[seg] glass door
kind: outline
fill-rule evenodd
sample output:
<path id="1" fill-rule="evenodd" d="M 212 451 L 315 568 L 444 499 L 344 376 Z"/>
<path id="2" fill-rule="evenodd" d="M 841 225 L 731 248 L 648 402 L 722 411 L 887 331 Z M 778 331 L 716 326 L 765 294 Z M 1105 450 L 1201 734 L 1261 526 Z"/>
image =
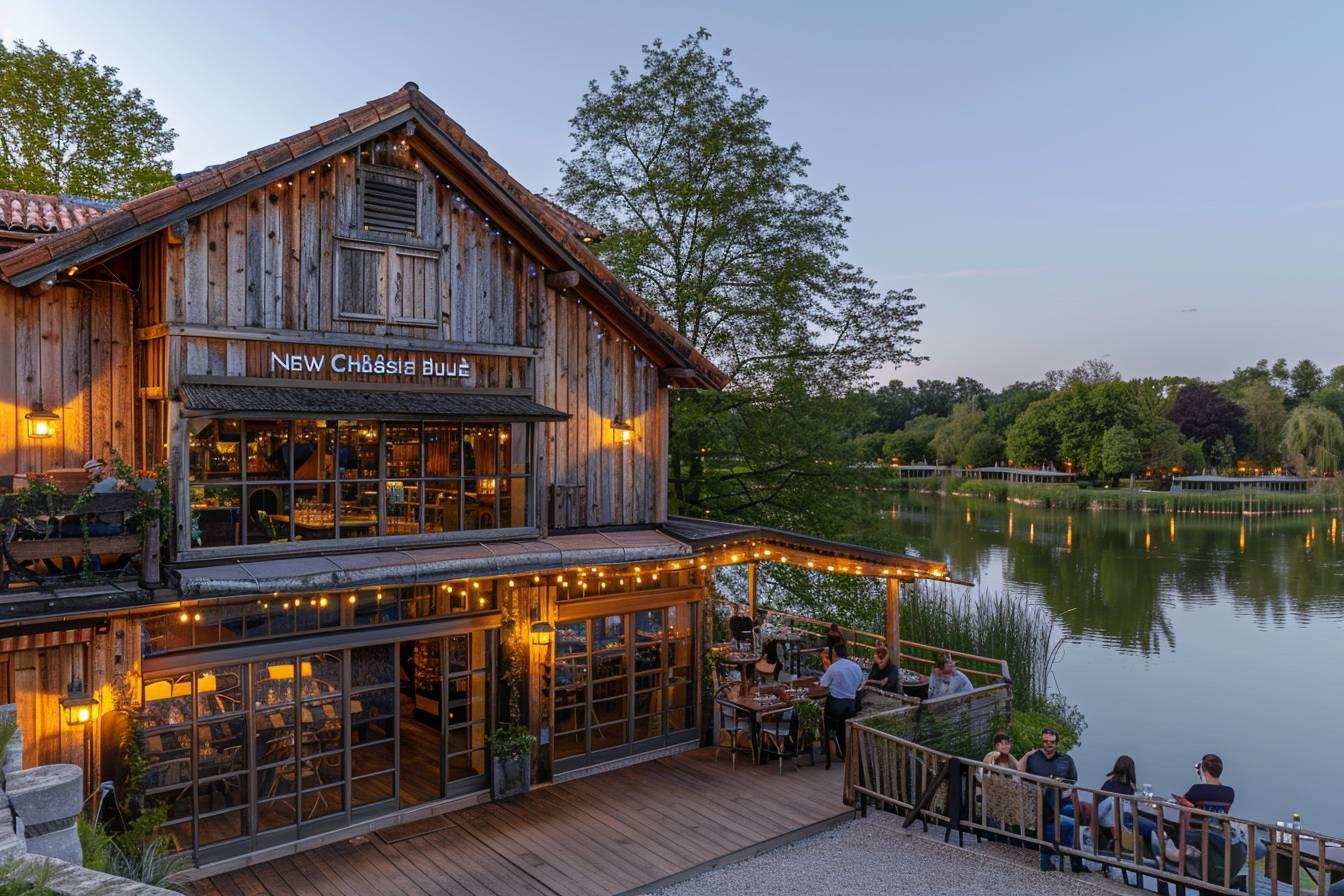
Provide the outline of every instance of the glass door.
<path id="1" fill-rule="evenodd" d="M 402 807 L 439 799 L 443 793 L 443 738 L 444 716 L 443 669 L 443 638 L 432 638 L 400 643 L 399 647 L 401 660 L 399 765 L 400 773 L 399 794 Z"/>

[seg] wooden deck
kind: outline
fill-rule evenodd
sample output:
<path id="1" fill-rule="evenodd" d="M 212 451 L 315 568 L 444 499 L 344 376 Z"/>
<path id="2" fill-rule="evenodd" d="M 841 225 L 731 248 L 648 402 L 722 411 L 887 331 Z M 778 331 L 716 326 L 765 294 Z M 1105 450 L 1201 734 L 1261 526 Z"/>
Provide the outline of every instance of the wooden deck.
<path id="1" fill-rule="evenodd" d="M 198 896 L 426 896 L 433 894 L 583 896 L 636 892 L 669 884 L 725 861 L 741 859 L 848 819 L 853 813 L 842 804 L 843 765 L 837 762 L 831 771 L 805 764 L 796 772 L 788 762 L 781 777 L 776 764 L 754 767 L 740 759 L 734 769 L 726 752 L 715 763 L 712 749 L 701 749 L 533 791 L 523 800 L 486 804 L 388 829 L 195 882 Z"/>

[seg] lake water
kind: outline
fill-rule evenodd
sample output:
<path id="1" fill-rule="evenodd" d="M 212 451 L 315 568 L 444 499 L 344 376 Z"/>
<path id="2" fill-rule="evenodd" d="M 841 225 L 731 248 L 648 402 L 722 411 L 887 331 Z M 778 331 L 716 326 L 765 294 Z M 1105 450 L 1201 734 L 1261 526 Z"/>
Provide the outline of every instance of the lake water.
<path id="1" fill-rule="evenodd" d="M 1246 518 L 1106 512 L 1064 513 L 1017 505 L 903 494 L 876 515 L 869 541 L 947 561 L 954 576 L 985 588 L 1027 595 L 1053 612 L 1066 643 L 1053 672 L 1057 688 L 1084 711 L 1088 726 L 1074 755 L 1084 784 L 1100 786 L 1116 755 L 1127 753 L 1135 758 L 1141 783 L 1151 783 L 1159 793 L 1183 792 L 1195 781 L 1194 766 L 1205 752 L 1218 753 L 1225 762 L 1224 782 L 1237 789 L 1234 813 L 1273 822 L 1300 811 L 1304 827 L 1344 835 L 1344 523 L 1338 515 L 1314 514 Z"/>

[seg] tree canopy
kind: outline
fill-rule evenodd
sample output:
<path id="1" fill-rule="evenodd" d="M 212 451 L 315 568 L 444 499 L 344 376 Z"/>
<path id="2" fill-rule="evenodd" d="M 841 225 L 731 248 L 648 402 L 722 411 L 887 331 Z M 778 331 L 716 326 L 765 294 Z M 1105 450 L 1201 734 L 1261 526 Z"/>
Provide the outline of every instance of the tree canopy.
<path id="1" fill-rule="evenodd" d="M 920 306 L 911 291 L 882 290 L 845 256 L 847 195 L 841 186 L 818 190 L 806 181 L 808 162 L 797 143 L 778 144 L 765 117 L 766 97 L 738 80 L 729 51 L 710 52 L 710 34 L 703 29 L 670 47 L 657 40 L 644 47 L 641 73 L 618 67 L 605 85 L 592 81 L 571 121 L 572 153 L 563 164 L 559 200 L 609 235 L 595 247 L 606 263 L 733 379 L 725 393 L 678 393 L 673 400 L 669 458 L 673 509 L 682 513 L 785 522 L 803 512 L 814 530 L 831 528 L 818 516 L 838 500 L 833 480 L 844 470 L 846 443 L 861 412 L 847 397 L 869 386 L 873 369 L 915 361 Z"/>
<path id="2" fill-rule="evenodd" d="M 12 188 L 53 195 L 70 194 L 99 199 L 120 200 L 150 192 L 172 182 L 171 165 L 165 157 L 173 150 L 176 133 L 166 126 L 166 119 L 138 89 L 125 89 L 114 67 L 99 65 L 96 57 L 78 50 L 66 56 L 40 41 L 35 48 L 16 40 L 10 47 L 0 41 L 0 183 Z"/>

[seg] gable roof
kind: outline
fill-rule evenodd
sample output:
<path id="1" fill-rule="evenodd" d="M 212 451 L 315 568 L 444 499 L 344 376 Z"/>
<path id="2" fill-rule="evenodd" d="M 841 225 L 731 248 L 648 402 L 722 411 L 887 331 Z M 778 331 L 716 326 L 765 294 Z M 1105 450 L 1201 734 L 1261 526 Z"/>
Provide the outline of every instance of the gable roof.
<path id="1" fill-rule="evenodd" d="M 88 223 L 95 218 L 108 213 L 110 209 L 103 204 L 86 204 L 77 199 L 0 188 L 0 231 L 20 232 L 38 234 L 49 234 L 71 229 Z"/>
<path id="2" fill-rule="evenodd" d="M 518 219 L 553 252 L 579 272 L 589 287 L 605 298 L 617 317 L 653 341 L 672 362 L 668 376 L 675 381 L 724 388 L 729 378 L 607 268 L 588 247 L 586 240 L 599 238 L 602 232 L 521 185 L 412 81 L 400 90 L 226 163 L 187 176 L 172 185 L 129 201 L 80 225 L 58 233 L 0 257 L 0 276 L 17 286 L 25 286 L 72 265 L 82 263 L 221 204 L 275 178 L 286 176 L 313 160 L 349 149 L 374 136 L 414 119 L 466 170 L 475 174 L 492 198 L 517 212 Z"/>

